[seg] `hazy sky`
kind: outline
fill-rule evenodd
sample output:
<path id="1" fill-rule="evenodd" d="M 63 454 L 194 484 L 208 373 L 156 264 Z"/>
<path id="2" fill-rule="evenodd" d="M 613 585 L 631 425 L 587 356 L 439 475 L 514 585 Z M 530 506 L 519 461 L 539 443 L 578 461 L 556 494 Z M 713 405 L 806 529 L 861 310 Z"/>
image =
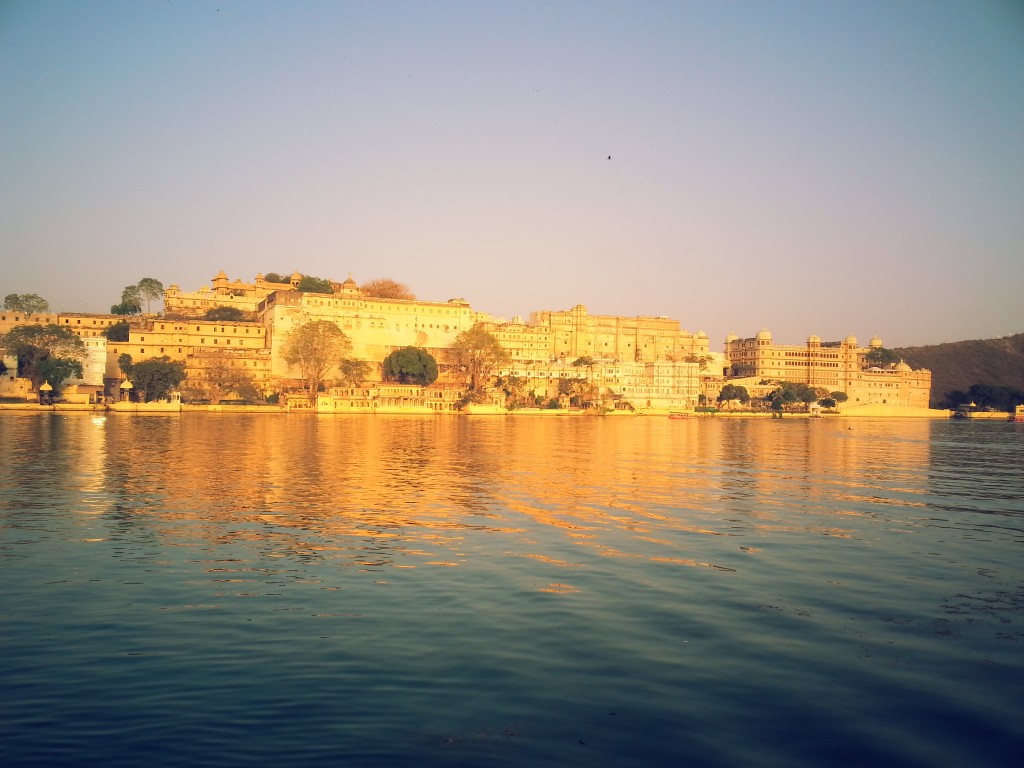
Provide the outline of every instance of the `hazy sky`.
<path id="1" fill-rule="evenodd" d="M 888 347 L 980 338 L 1024 331 L 1024 4 L 1018 1 L 853 2 L 239 2 L 3 0 L 0 4 L 0 293 L 40 293 L 58 310 L 106 312 L 126 285 L 148 276 L 195 291 L 223 268 L 232 279 L 295 270 L 320 277 L 399 280 L 427 301 L 463 297 L 477 309 L 505 317 L 584 304 L 595 314 L 671 316 L 689 330 L 707 332 L 716 351 L 730 331 L 750 337 L 764 325 L 783 343 L 879 334 Z"/>

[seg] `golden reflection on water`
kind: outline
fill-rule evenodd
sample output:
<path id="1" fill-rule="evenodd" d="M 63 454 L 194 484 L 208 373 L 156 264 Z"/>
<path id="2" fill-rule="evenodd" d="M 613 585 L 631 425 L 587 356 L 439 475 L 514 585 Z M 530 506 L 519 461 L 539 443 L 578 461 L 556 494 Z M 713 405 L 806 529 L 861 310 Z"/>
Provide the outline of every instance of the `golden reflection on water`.
<path id="1" fill-rule="evenodd" d="M 342 556 L 346 567 L 370 571 L 402 567 L 455 567 L 476 556 L 514 556 L 569 570 L 588 558 L 642 558 L 656 563 L 733 570 L 721 557 L 757 556 L 759 535 L 812 532 L 834 537 L 856 537 L 861 520 L 926 506 L 924 478 L 931 454 L 928 421 L 781 420 L 625 418 L 433 417 L 187 414 L 171 417 L 116 414 L 101 422 L 73 414 L 48 427 L 35 449 L 62 451 L 68 484 L 80 492 L 82 512 L 107 516 L 112 534 L 130 529 L 186 546 L 205 548 L 205 558 L 227 544 L 252 546 L 267 556 L 312 560 Z M 543 590 L 571 593 L 573 585 L 552 581 Z"/>

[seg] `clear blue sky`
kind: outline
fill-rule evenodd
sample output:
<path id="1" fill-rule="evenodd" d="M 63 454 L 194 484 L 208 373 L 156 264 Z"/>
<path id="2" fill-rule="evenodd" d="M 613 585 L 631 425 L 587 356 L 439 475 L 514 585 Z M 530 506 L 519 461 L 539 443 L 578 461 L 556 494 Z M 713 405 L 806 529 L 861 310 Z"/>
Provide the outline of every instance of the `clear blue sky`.
<path id="1" fill-rule="evenodd" d="M 705 330 L 718 350 L 730 331 L 749 337 L 764 325 L 783 343 L 879 334 L 887 346 L 935 343 L 1024 332 L 1024 4 L 1018 1 L 871 2 L 237 2 L 4 0 L 0 5 L 0 293 L 40 293 L 58 310 L 106 311 L 127 284 L 148 276 L 195 291 L 222 268 L 234 279 L 290 270 L 341 280 L 396 279 L 427 301 L 464 297 L 477 309 L 507 317 L 583 303 L 595 314 L 669 315 L 691 331 Z"/>

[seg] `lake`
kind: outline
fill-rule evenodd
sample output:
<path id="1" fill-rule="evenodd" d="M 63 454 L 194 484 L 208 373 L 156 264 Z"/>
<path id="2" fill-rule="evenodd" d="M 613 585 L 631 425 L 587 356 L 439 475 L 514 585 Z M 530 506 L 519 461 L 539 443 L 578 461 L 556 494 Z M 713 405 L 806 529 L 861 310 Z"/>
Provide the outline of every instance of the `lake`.
<path id="1" fill-rule="evenodd" d="M 1024 424 L 943 420 L 339 416 L 189 413 L 176 415 L 0 414 L 0 753 L 6 766 L 694 766 L 785 765 L 1018 766 L 1024 750 Z"/>

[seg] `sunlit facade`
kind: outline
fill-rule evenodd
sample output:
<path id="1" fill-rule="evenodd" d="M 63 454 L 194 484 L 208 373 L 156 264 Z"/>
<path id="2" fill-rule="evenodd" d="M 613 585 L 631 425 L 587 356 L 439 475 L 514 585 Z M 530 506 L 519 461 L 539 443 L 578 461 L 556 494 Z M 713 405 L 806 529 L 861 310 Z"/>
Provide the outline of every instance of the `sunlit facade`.
<path id="1" fill-rule="evenodd" d="M 861 347 L 853 335 L 837 342 L 822 342 L 818 336 L 811 335 L 804 345 L 776 345 L 769 330 L 763 329 L 753 337 L 741 339 L 733 333 L 726 338 L 725 361 L 734 383 L 752 383 L 757 389 L 751 388 L 750 394 L 756 398 L 760 389 L 770 388 L 772 382 L 788 382 L 799 383 L 831 392 L 840 391 L 847 395 L 851 404 L 880 404 L 927 408 L 931 389 L 931 372 L 925 369 L 913 370 L 906 363 L 900 362 L 884 368 L 866 366 L 865 357 L 871 350 L 883 348 L 882 340 L 875 335 L 866 347 Z"/>

